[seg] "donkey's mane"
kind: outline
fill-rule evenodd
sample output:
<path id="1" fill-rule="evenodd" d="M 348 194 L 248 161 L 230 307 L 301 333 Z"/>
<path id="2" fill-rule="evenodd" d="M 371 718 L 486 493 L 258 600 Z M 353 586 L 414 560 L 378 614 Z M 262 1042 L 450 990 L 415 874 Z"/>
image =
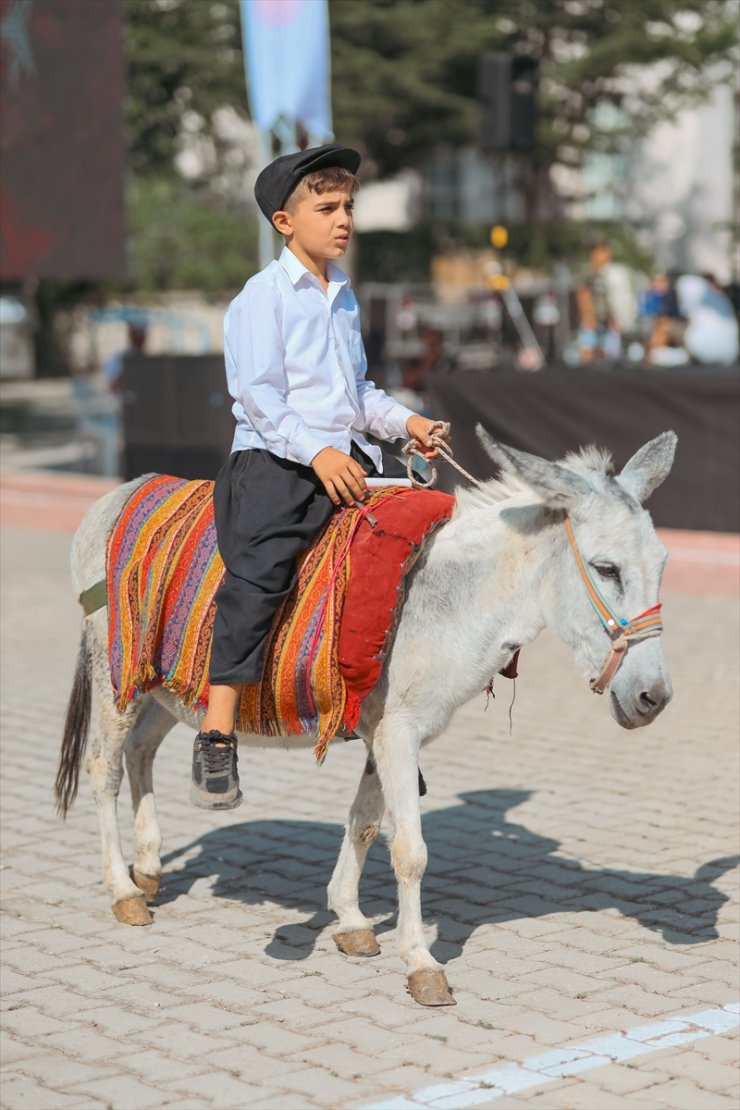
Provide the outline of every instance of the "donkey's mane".
<path id="1" fill-rule="evenodd" d="M 588 476 L 596 475 L 606 477 L 614 477 L 614 465 L 611 453 L 607 450 L 592 444 L 584 447 L 577 452 L 568 453 L 561 462 L 566 467 L 580 474 Z"/>
<path id="2" fill-rule="evenodd" d="M 481 487 L 459 487 L 456 491 L 456 497 L 459 507 L 478 508 L 510 501 L 522 495 L 528 495 L 531 499 L 532 489 L 523 480 L 513 473 L 502 471 L 498 477 L 485 481 Z M 588 445 L 575 452 L 568 453 L 559 463 L 571 470 L 585 476 L 607 479 L 614 476 L 613 458 L 610 452 L 595 445 Z"/>

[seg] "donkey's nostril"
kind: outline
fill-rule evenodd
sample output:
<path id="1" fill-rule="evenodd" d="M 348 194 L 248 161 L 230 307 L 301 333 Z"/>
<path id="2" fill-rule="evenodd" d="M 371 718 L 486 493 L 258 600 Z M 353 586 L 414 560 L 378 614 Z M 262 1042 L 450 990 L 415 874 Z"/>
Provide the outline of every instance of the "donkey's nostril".
<path id="1" fill-rule="evenodd" d="M 650 709 L 656 708 L 659 703 L 649 692 L 643 691 L 640 695 L 640 700 L 643 705 Z"/>

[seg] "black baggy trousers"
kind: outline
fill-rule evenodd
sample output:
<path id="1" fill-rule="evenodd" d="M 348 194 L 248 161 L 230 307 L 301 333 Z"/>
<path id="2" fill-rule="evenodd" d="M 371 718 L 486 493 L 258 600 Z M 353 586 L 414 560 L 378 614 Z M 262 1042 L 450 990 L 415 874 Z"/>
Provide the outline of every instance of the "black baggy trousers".
<path id="1" fill-rule="evenodd" d="M 217 593 L 210 668 L 210 683 L 234 685 L 259 682 L 261 676 L 265 641 L 275 613 L 296 582 L 296 560 L 328 522 L 335 508 L 312 468 L 281 458 L 261 448 L 234 452 L 217 475 L 213 495 L 218 546 L 225 566 L 225 578 Z M 401 463 L 383 450 L 384 476 L 397 477 L 406 473 Z M 379 475 L 372 461 L 353 444 L 350 452 L 370 477 Z"/>

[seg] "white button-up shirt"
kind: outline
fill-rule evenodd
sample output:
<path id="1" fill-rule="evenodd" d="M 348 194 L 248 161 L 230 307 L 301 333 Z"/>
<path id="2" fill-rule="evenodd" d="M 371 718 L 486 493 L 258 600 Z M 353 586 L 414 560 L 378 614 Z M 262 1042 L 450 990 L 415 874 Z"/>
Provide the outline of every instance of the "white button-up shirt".
<path id="1" fill-rule="evenodd" d="M 286 246 L 278 259 L 250 279 L 227 308 L 224 326 L 226 372 L 229 391 L 234 399 L 233 411 L 237 424 L 231 452 L 248 448 L 264 448 L 281 457 L 306 465 L 327 445 L 348 453 L 352 440 L 370 457 L 382 473 L 381 450 L 369 444 L 362 433 L 366 431 L 385 441 L 406 436 L 406 422 L 413 413 L 366 379 L 367 362 L 360 330 L 359 309 L 347 275 L 330 261 L 328 267 L 329 289 L 325 292 L 319 281 Z"/>

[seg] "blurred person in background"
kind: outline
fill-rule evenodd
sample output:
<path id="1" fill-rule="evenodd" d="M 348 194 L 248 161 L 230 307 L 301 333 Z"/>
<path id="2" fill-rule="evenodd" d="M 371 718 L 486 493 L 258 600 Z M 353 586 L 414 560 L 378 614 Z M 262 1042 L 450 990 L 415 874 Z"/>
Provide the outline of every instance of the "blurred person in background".
<path id="1" fill-rule="evenodd" d="M 674 278 L 667 273 L 654 273 L 649 286 L 642 296 L 641 301 L 641 315 L 650 318 L 680 318 L 680 314 L 674 284 Z"/>
<path id="2" fill-rule="evenodd" d="M 401 383 L 404 388 L 419 392 L 423 391 L 427 378 L 434 372 L 447 372 L 454 367 L 453 361 L 446 351 L 444 330 L 428 325 L 423 325 L 420 331 L 422 350 L 418 358 L 403 361 L 401 367 Z"/>
<path id="3" fill-rule="evenodd" d="M 642 315 L 648 331 L 645 347 L 647 364 L 658 367 L 668 367 L 687 364 L 690 360 L 690 356 L 684 345 L 684 336 L 686 329 L 686 321 L 680 310 L 676 293 L 674 276 L 662 273 L 656 273 L 642 299 Z"/>
<path id="4" fill-rule="evenodd" d="M 591 247 L 589 269 L 583 282 L 576 290 L 576 301 L 579 317 L 578 343 L 581 363 L 588 363 L 600 359 L 617 359 L 621 351 L 621 328 L 615 311 L 613 283 L 609 279 L 608 269 L 612 258 L 610 244 L 604 240 L 599 240 Z"/>
<path id="5" fill-rule="evenodd" d="M 124 359 L 130 355 L 145 353 L 148 331 L 146 322 L 139 320 L 129 322 L 127 326 L 128 343 L 126 347 L 110 356 L 103 365 L 102 370 L 103 377 L 110 391 L 115 394 L 120 395 L 122 387 L 122 379 Z"/>
<path id="6" fill-rule="evenodd" d="M 732 304 L 712 274 L 699 275 L 685 274 L 676 280 L 676 294 L 680 312 L 687 322 L 683 338 L 684 345 L 691 358 L 701 363 L 727 365 L 737 362 L 740 351 L 738 323 Z"/>

